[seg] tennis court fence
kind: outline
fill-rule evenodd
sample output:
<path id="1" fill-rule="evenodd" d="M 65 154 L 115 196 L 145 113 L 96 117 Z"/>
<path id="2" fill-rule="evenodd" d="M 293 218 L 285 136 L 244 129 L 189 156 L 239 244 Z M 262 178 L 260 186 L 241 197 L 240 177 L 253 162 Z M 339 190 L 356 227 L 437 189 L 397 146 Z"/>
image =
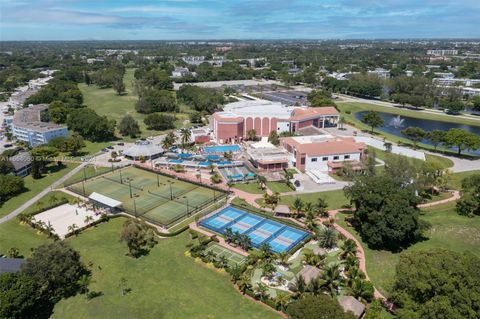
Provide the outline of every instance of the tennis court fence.
<path id="1" fill-rule="evenodd" d="M 77 178 L 69 180 L 64 183 L 64 187 L 67 188 L 72 185 L 75 184 L 79 183 L 85 180 L 86 180 L 100 176 L 114 172 L 118 170 L 123 169 L 132 165 L 127 165 L 125 166 L 118 166 L 103 170 L 100 169 L 99 171 L 92 174 L 89 174 L 85 173 L 85 175 L 80 176 Z M 89 166 L 88 164 L 85 168 Z"/>

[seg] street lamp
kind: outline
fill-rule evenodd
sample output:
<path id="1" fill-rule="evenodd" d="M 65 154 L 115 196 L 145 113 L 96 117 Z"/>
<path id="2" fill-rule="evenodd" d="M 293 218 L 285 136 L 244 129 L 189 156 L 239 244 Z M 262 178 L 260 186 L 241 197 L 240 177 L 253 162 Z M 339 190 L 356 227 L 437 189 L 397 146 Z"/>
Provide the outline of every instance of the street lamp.
<path id="1" fill-rule="evenodd" d="M 132 195 L 131 181 L 129 181 L 129 184 L 130 198 L 134 197 Z"/>
<path id="2" fill-rule="evenodd" d="M 190 215 L 189 210 L 189 202 L 187 197 L 185 196 L 182 197 L 185 199 L 186 199 L 187 211 L 187 215 Z"/>
<path id="3" fill-rule="evenodd" d="M 133 199 L 134 209 L 134 213 L 136 219 L 137 217 L 136 202 L 135 198 L 134 197 Z"/>
<path id="4" fill-rule="evenodd" d="M 174 183 L 169 180 L 166 181 L 169 183 L 170 189 L 170 194 L 171 200 L 173 200 L 173 196 L 172 185 Z"/>

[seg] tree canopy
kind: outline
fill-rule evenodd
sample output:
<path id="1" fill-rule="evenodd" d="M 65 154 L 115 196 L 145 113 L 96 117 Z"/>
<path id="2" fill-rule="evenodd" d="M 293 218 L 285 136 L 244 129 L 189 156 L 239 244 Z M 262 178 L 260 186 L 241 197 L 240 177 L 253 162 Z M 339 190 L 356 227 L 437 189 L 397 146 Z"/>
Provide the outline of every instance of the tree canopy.
<path id="1" fill-rule="evenodd" d="M 396 269 L 396 275 L 394 285 L 392 299 L 398 307 L 398 319 L 430 319 L 447 318 L 451 319 L 480 318 L 480 274 L 477 270 L 480 258 L 470 253 L 460 253 L 439 249 L 429 251 L 409 252 L 402 254 Z"/>

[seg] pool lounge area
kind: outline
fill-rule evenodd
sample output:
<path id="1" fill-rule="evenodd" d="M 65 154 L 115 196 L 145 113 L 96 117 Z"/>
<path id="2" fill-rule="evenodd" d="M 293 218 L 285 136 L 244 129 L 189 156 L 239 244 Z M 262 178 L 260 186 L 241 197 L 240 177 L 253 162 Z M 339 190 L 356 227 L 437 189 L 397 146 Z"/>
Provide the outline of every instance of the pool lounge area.
<path id="1" fill-rule="evenodd" d="M 228 228 L 235 232 L 247 235 L 250 239 L 254 248 L 258 248 L 265 243 L 269 244 L 273 252 L 277 253 L 289 251 L 310 236 L 308 232 L 283 224 L 283 223 L 272 220 L 247 212 L 231 206 L 228 206 L 220 211 L 200 221 L 200 226 L 208 229 L 223 235 Z"/>
<path id="2" fill-rule="evenodd" d="M 256 174 L 251 171 L 245 166 L 244 165 L 240 166 L 233 166 L 226 165 L 222 166 L 219 166 L 219 171 L 223 178 L 228 181 L 233 182 L 244 182 L 256 179 Z"/>

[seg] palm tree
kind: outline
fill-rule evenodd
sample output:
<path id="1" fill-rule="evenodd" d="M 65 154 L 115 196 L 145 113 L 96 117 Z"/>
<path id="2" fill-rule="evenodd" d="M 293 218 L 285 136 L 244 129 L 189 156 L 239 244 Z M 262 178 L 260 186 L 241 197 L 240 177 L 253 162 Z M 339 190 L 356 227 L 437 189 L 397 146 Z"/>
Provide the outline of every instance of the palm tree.
<path id="1" fill-rule="evenodd" d="M 326 256 L 324 255 L 318 255 L 309 250 L 307 250 L 308 251 L 305 251 L 303 257 L 302 255 L 302 260 L 307 264 L 316 267 L 321 267 L 324 265 Z"/>
<path id="2" fill-rule="evenodd" d="M 198 173 L 195 175 L 197 179 L 201 184 L 201 179 L 202 175 L 199 173 Z"/>
<path id="3" fill-rule="evenodd" d="M 89 215 L 87 215 L 86 217 L 85 215 L 84 223 L 88 225 L 89 224 L 92 222 L 93 222 L 93 217 Z"/>
<path id="4" fill-rule="evenodd" d="M 262 190 L 264 190 L 266 188 L 266 184 L 267 180 L 266 177 L 265 177 L 261 175 L 257 175 L 257 181 Z"/>
<path id="5" fill-rule="evenodd" d="M 190 129 L 186 128 L 182 128 L 180 131 L 180 135 L 182 146 L 185 147 L 189 142 L 190 144 L 191 137 L 191 133 Z"/>
<path id="6" fill-rule="evenodd" d="M 224 234 L 226 242 L 229 243 L 233 242 L 234 234 L 231 228 L 229 227 L 225 229 Z"/>
<path id="7" fill-rule="evenodd" d="M 169 132 L 162 141 L 162 148 L 166 150 L 171 148 L 175 143 L 177 138 L 175 134 L 173 132 Z"/>
<path id="8" fill-rule="evenodd" d="M 358 279 L 363 279 L 365 278 L 365 274 L 360 270 L 358 266 L 353 266 L 355 267 L 350 268 L 347 273 L 347 286 L 351 287 L 352 286 L 354 281 Z"/>
<path id="9" fill-rule="evenodd" d="M 296 214 L 296 216 L 300 215 L 301 212 L 303 207 L 303 203 L 301 199 L 302 198 L 296 197 L 293 203 L 292 207 L 294 210 Z"/>
<path id="10" fill-rule="evenodd" d="M 240 291 L 241 291 L 244 295 L 246 291 L 251 289 L 252 285 L 251 284 L 250 278 L 243 276 L 237 282 L 238 287 Z"/>
<path id="11" fill-rule="evenodd" d="M 338 121 L 340 131 L 341 130 L 345 129 L 344 128 L 344 126 L 347 122 L 345 118 L 346 117 L 341 116 Z"/>
<path id="12" fill-rule="evenodd" d="M 20 253 L 19 252 L 18 248 L 14 247 L 13 247 L 8 250 L 7 254 L 9 258 L 18 258 Z"/>
<path id="13" fill-rule="evenodd" d="M 243 234 L 242 233 L 239 237 L 239 243 L 243 250 L 248 251 L 251 247 L 252 245 L 251 240 L 247 235 Z"/>
<path id="14" fill-rule="evenodd" d="M 78 235 L 78 226 L 75 224 L 71 224 L 73 225 L 68 226 L 68 228 L 67 228 L 69 232 L 74 233 L 76 235 Z"/>
<path id="15" fill-rule="evenodd" d="M 293 173 L 289 170 L 284 170 L 284 175 L 286 183 L 287 182 L 291 180 L 291 178 L 292 180 L 294 176 Z"/>
<path id="16" fill-rule="evenodd" d="M 302 277 L 304 276 L 297 276 L 293 283 L 291 287 L 291 290 L 294 292 L 297 297 L 304 293 L 306 289 L 306 285 L 307 286 L 304 278 Z"/>
<path id="17" fill-rule="evenodd" d="M 276 271 L 276 267 L 270 262 L 265 262 L 262 266 L 262 270 L 263 276 L 264 276 L 270 279 L 275 272 Z"/>
<path id="18" fill-rule="evenodd" d="M 251 129 L 249 130 L 248 130 L 246 135 L 248 140 L 252 140 L 252 141 L 256 139 L 257 134 L 255 129 Z"/>
<path id="19" fill-rule="evenodd" d="M 334 247 L 335 247 L 337 240 L 337 231 L 332 228 L 327 227 L 323 227 L 319 230 L 318 235 L 317 235 L 320 247 L 330 249 Z"/>
<path id="20" fill-rule="evenodd" d="M 282 251 L 276 255 L 278 261 L 282 266 L 287 267 L 289 266 L 289 260 L 288 262 L 289 256 L 289 255 L 286 251 Z"/>
<path id="21" fill-rule="evenodd" d="M 210 170 L 210 174 L 214 174 L 214 170 L 215 166 L 211 163 L 206 167 Z"/>
<path id="22" fill-rule="evenodd" d="M 82 291 L 85 295 L 86 301 L 88 301 L 89 295 L 89 290 L 88 286 L 92 283 L 94 282 L 89 275 L 85 274 L 81 276 L 78 281 L 78 285 L 81 287 Z"/>
<path id="23" fill-rule="evenodd" d="M 54 229 L 51 223 L 49 222 L 51 221 L 48 221 L 45 227 L 45 229 L 47 232 L 49 237 L 52 237 Z"/>
<path id="24" fill-rule="evenodd" d="M 263 283 L 259 282 L 254 288 L 254 290 L 257 296 L 262 300 L 268 295 L 268 288 Z"/>
<path id="25" fill-rule="evenodd" d="M 342 251 L 341 255 L 340 255 L 342 259 L 344 259 L 348 256 L 356 256 L 357 248 L 355 241 L 351 239 L 346 239 L 348 240 L 345 240 L 342 246 Z"/>
<path id="26" fill-rule="evenodd" d="M 277 305 L 279 305 L 281 310 L 284 311 L 285 311 L 289 303 L 290 303 L 291 297 L 289 294 L 285 293 L 279 293 L 274 299 Z"/>
<path id="27" fill-rule="evenodd" d="M 358 267 L 359 263 L 359 262 L 358 258 L 354 255 L 347 255 L 345 259 L 342 261 L 345 267 L 345 269 L 348 273 L 350 270 L 350 269 Z"/>
<path id="28" fill-rule="evenodd" d="M 262 254 L 262 258 L 267 259 L 265 258 L 269 258 L 272 253 L 271 245 L 268 243 L 264 243 L 260 245 L 259 249 Z"/>
<path id="29" fill-rule="evenodd" d="M 328 208 L 328 204 L 326 202 L 323 198 L 319 197 L 317 200 L 317 202 L 316 206 L 318 214 L 322 217 L 324 217 L 324 218 L 329 216 L 327 208 Z"/>
<path id="30" fill-rule="evenodd" d="M 348 288 L 348 293 L 359 300 L 362 301 L 370 302 L 372 300 L 374 293 L 374 289 L 372 284 L 368 281 L 364 280 L 360 278 L 356 278 L 358 279 L 353 280 L 351 287 Z"/>
<path id="31" fill-rule="evenodd" d="M 343 283 L 343 279 L 340 272 L 339 264 L 332 264 L 334 265 L 327 266 L 321 276 L 321 278 L 323 281 L 323 285 L 322 285 L 324 290 L 333 297 L 337 295 L 339 291 L 339 289 Z"/>

